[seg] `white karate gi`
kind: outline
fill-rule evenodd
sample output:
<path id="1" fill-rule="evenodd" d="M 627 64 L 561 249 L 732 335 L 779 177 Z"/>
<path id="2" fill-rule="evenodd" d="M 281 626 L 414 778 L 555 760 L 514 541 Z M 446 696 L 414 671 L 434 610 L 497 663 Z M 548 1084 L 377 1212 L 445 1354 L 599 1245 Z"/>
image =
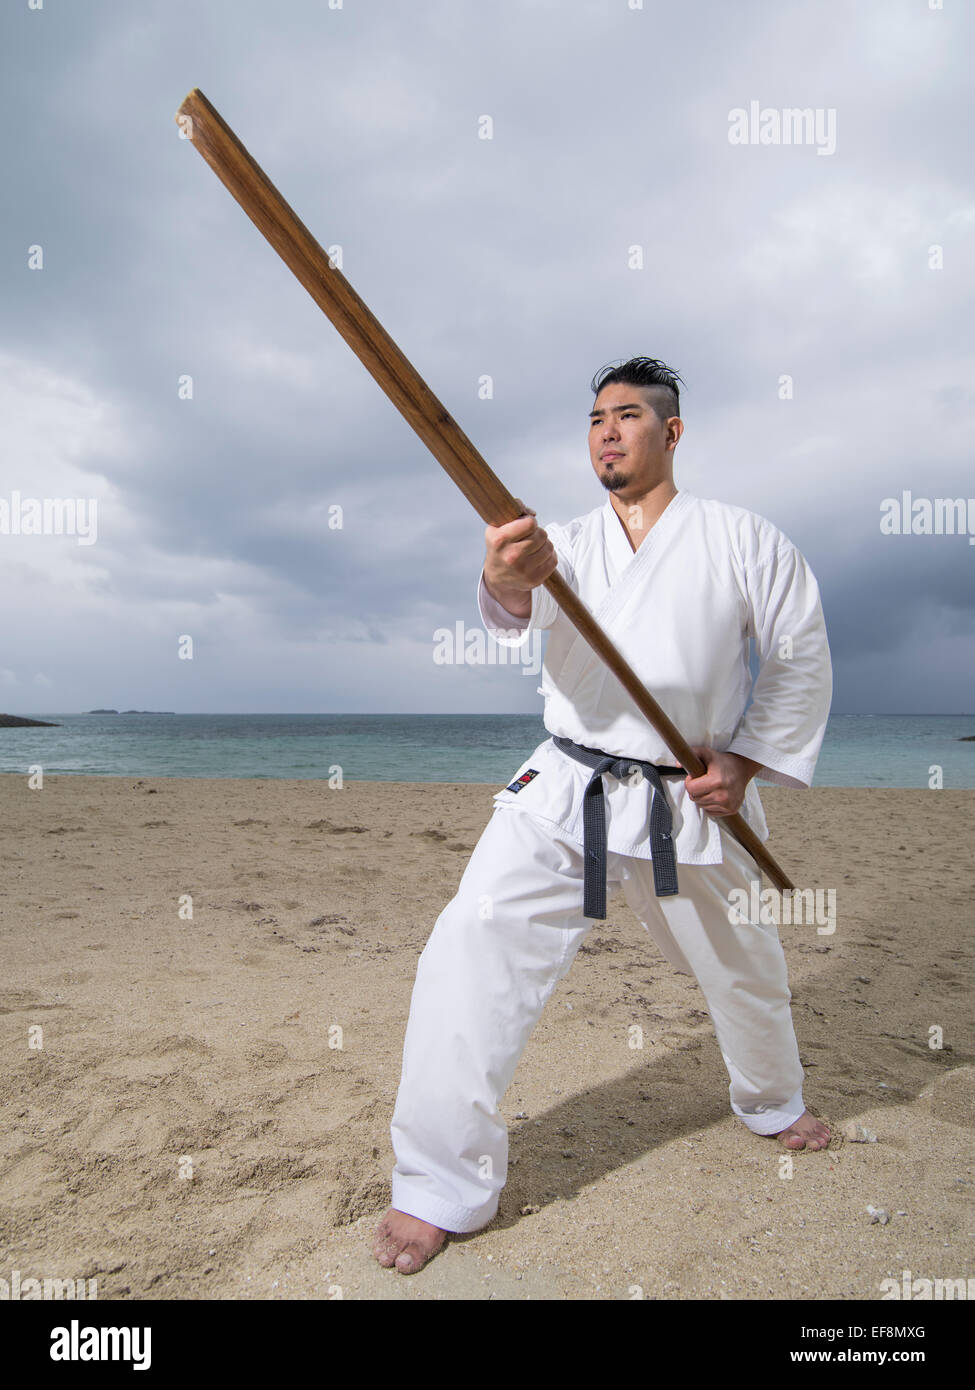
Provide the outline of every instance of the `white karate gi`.
<path id="1" fill-rule="evenodd" d="M 508 1132 L 497 1108 L 540 1013 L 592 925 L 582 914 L 582 798 L 592 772 L 546 740 L 521 767 L 539 774 L 516 791 L 502 790 L 453 900 L 441 914 L 419 960 L 391 1131 L 396 1158 L 392 1181 L 392 1206 L 452 1231 L 475 1231 L 494 1216 L 506 1177 Z M 762 764 L 757 776 L 790 787 L 809 787 L 826 725 L 832 686 L 828 643 L 816 579 L 796 547 L 770 522 L 746 510 L 679 491 L 634 553 L 611 501 L 565 526 L 546 525 L 562 574 L 689 742 L 741 754 Z M 757 1134 L 779 1133 L 803 1113 L 802 1072 L 792 1024 L 785 960 L 775 926 L 729 920 L 732 888 L 747 889 L 760 873 L 748 853 L 688 796 L 682 779 L 664 779 L 673 811 L 680 894 L 659 899 L 654 893 L 648 834 L 652 785 L 605 779 L 609 889 L 621 887 L 628 903 L 673 965 L 697 977 L 730 1077 L 731 1109 Z M 485 625 L 500 642 L 526 642 L 536 631 L 549 630 L 541 687 L 548 731 L 617 756 L 677 766 L 677 760 L 542 586 L 533 590 L 531 618 L 515 619 L 488 595 L 481 576 L 477 598 Z M 740 811 L 762 840 L 769 834 L 754 780 Z M 760 670 L 752 691 L 747 638 L 755 641 Z"/>

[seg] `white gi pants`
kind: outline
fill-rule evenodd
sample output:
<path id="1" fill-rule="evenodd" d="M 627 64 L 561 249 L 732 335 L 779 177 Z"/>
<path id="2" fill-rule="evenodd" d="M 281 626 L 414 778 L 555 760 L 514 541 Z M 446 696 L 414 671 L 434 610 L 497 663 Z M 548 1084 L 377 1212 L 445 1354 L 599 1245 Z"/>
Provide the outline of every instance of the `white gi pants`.
<path id="1" fill-rule="evenodd" d="M 583 857 L 581 848 L 555 828 L 507 805 L 496 808 L 472 855 L 455 896 L 441 914 L 419 959 L 404 1047 L 402 1073 L 391 1129 L 395 1157 L 391 1206 L 452 1232 L 474 1232 L 493 1219 L 507 1175 L 508 1131 L 498 1107 L 542 1010 L 594 923 L 582 917 Z M 695 976 L 702 990 L 729 1075 L 731 1108 L 755 1134 L 777 1134 L 803 1114 L 802 1071 L 792 1023 L 786 965 L 776 927 L 746 921 L 736 926 L 729 921 L 729 890 L 748 887 L 758 871 L 746 851 L 724 833 L 724 863 L 706 866 L 678 865 L 680 894 L 656 898 L 650 860 L 607 853 L 607 885 L 621 885 L 627 902 L 675 968 Z"/>

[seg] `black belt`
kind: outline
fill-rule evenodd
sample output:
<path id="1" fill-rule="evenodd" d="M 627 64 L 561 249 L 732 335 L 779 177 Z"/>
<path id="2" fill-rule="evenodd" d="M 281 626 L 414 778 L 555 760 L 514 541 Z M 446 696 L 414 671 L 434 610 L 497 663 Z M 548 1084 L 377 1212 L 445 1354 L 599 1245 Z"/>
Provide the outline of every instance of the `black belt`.
<path id="1" fill-rule="evenodd" d="M 584 897 L 583 915 L 588 918 L 605 919 L 606 912 L 607 833 L 602 775 L 606 772 L 622 780 L 639 768 L 653 788 L 649 827 L 649 836 L 656 896 L 671 896 L 679 893 L 676 859 L 672 838 L 672 813 L 661 778 L 668 775 L 686 776 L 686 769 L 659 765 L 609 754 L 601 750 L 588 748 L 563 737 L 554 737 L 553 742 L 564 753 L 594 770 L 585 791 L 583 802 Z"/>

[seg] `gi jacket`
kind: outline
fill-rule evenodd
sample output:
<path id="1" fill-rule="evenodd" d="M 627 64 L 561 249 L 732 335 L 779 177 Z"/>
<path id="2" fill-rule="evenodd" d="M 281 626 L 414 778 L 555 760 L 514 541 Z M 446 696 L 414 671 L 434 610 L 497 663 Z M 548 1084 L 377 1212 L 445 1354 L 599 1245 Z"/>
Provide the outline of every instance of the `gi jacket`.
<path id="1" fill-rule="evenodd" d="M 761 763 L 758 778 L 795 788 L 810 787 L 826 726 L 832 691 L 831 661 L 817 581 L 800 551 L 771 522 L 749 510 L 679 491 L 634 552 L 610 498 L 603 506 L 567 524 L 544 527 L 558 555 L 558 572 L 581 599 L 689 743 L 740 754 Z M 549 733 L 620 756 L 677 766 L 679 762 L 542 585 L 533 590 L 530 618 L 513 617 L 487 593 L 481 572 L 477 600 L 485 628 L 502 644 L 519 645 L 549 633 L 539 692 L 545 697 L 544 724 Z M 539 774 L 516 791 L 500 791 L 494 801 L 551 823 L 582 845 L 582 795 L 591 772 L 546 741 L 521 767 L 513 780 L 531 768 Z M 647 781 L 622 782 L 606 777 L 608 850 L 647 859 L 651 786 Z M 723 857 L 718 820 L 693 805 L 681 778 L 664 779 L 674 813 L 673 837 L 678 863 L 717 864 Z M 740 811 L 761 840 L 769 834 L 755 780 L 751 780 Z M 759 669 L 752 689 L 748 639 L 754 639 Z"/>

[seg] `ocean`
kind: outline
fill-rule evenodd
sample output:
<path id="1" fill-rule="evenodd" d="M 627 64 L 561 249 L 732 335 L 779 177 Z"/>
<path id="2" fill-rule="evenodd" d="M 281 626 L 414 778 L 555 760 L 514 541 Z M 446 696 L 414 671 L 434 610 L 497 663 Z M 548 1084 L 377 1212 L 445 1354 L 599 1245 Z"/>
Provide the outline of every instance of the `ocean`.
<path id="1" fill-rule="evenodd" d="M 45 773 L 141 777 L 261 778 L 327 779 L 339 767 L 343 781 L 471 782 L 505 785 L 535 746 L 548 736 L 539 716 L 494 714 L 409 715 L 307 714 L 38 714 L 30 717 L 55 721 L 60 728 L 0 728 L 0 771 L 27 775 L 31 765 L 40 765 Z M 975 743 L 960 740 L 975 733 L 975 715 L 859 715 L 831 715 L 814 779 L 819 786 L 928 788 L 935 768 L 939 768 L 944 788 L 975 788 Z"/>

